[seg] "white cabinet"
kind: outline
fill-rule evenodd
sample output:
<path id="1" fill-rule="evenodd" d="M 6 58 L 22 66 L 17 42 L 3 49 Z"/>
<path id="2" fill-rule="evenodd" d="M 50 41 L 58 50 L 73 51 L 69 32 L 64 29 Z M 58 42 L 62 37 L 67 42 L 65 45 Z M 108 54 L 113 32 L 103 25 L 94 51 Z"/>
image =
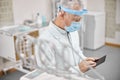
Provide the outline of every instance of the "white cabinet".
<path id="1" fill-rule="evenodd" d="M 19 58 L 19 57 L 17 53 L 16 54 L 15 46 L 16 36 L 19 34 L 23 33 L 27 33 L 32 36 L 34 37 L 38 36 L 39 33 L 37 29 L 30 29 L 29 27 L 29 30 L 23 30 L 22 26 L 21 28 L 20 27 L 17 26 L 8 26 L 10 27 L 5 28 L 7 27 L 0 29 L 0 46 L 1 44 L 0 49 L 0 57 L 2 57 L 11 61 L 15 61 L 14 62 L 20 59 Z M 12 29 L 16 29 L 14 28 L 19 29 L 20 28 L 21 30 L 19 31 L 21 32 L 16 32 L 16 31 Z M 10 35 L 11 32 L 12 35 Z M 28 29 L 27 27 L 26 29 Z M 12 31 L 9 31 L 10 30 Z M 1 32 L 2 31 L 4 32 Z"/>
<path id="2" fill-rule="evenodd" d="M 89 13 L 85 15 L 85 25 L 86 29 L 85 27 L 84 41 L 84 47 L 90 49 L 95 49 L 99 48 L 105 44 L 105 13 L 99 12 L 89 12 Z"/>
<path id="3" fill-rule="evenodd" d="M 0 50 L 0 56 L 2 57 L 13 61 L 16 60 L 15 55 L 16 57 L 15 53 L 15 49 L 14 40 L 14 36 L 10 36 L 2 35 L 0 33 L 0 45 L 1 43 Z"/>

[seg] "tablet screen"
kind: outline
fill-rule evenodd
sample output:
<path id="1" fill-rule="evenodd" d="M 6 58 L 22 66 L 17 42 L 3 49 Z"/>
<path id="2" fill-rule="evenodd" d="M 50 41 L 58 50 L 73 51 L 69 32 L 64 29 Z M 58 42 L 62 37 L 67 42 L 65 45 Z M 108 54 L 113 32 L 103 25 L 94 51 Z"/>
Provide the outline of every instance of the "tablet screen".
<path id="1" fill-rule="evenodd" d="M 107 55 L 104 56 L 100 58 L 95 61 L 96 62 L 96 66 L 100 65 L 101 63 L 105 62 L 106 56 Z"/>

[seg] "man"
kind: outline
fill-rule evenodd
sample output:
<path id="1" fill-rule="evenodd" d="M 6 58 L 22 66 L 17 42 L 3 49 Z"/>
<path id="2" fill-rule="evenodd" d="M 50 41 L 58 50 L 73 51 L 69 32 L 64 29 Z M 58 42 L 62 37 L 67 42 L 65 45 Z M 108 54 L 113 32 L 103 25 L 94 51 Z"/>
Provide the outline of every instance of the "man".
<path id="1" fill-rule="evenodd" d="M 47 52 L 47 56 L 49 57 L 51 63 L 45 59 L 43 59 L 43 62 L 49 66 L 55 66 L 58 68 L 56 69 L 65 70 L 69 70 L 75 72 L 70 68 L 70 65 L 72 65 L 73 66 L 82 73 L 83 73 L 89 70 L 88 64 L 93 67 L 97 66 L 96 65 L 95 60 L 94 58 L 88 58 L 83 55 L 81 49 L 80 51 L 79 42 L 78 32 L 77 32 L 80 28 L 80 22 L 82 18 L 82 15 L 87 12 L 86 11 L 82 9 L 82 5 L 80 1 L 76 0 L 61 0 L 60 2 L 59 11 L 56 18 L 54 20 L 50 22 L 49 27 L 44 31 L 41 34 L 39 39 L 42 40 L 46 40 L 51 42 L 55 45 L 56 49 L 55 51 L 52 50 Z M 68 45 L 72 48 L 68 48 L 70 49 L 63 47 L 66 45 Z M 48 47 L 52 49 L 52 47 L 48 45 L 45 47 Z M 69 64 L 68 66 L 65 62 L 65 61 Z M 46 50 L 46 48 L 43 49 Z M 76 50 L 77 54 L 75 52 Z M 87 65 L 86 63 L 87 61 Z"/>

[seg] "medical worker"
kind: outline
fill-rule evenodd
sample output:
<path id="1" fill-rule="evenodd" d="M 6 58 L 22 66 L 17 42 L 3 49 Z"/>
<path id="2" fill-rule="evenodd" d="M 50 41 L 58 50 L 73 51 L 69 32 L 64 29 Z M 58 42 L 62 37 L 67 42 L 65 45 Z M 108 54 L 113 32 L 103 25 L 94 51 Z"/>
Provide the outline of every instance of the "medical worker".
<path id="1" fill-rule="evenodd" d="M 41 57 L 43 61 L 43 63 L 41 61 L 41 67 L 44 62 L 46 65 L 47 63 L 47 67 L 55 66 L 60 70 L 66 70 L 76 72 L 69 66 L 71 65 L 73 66 L 81 73 L 83 73 L 89 70 L 88 64 L 87 66 L 85 62 L 86 61 L 90 66 L 94 67 L 96 66 L 95 59 L 96 58 L 89 57 L 85 57 L 82 52 L 79 46 L 79 41 L 78 30 L 82 29 L 81 28 L 81 21 L 82 17 L 87 11 L 83 9 L 82 4 L 83 3 L 79 0 L 61 0 L 58 9 L 57 17 L 52 21 L 49 23 L 49 27 L 47 27 L 47 29 L 40 34 L 39 40 L 45 40 L 49 41 L 55 45 L 55 51 L 53 51 L 51 46 L 47 45 L 44 49 L 46 52 L 48 46 L 51 50 L 50 49 L 47 53 L 48 58 L 49 56 L 49 60 L 45 58 L 45 55 Z M 66 48 L 63 46 L 67 45 L 71 47 L 72 48 Z M 77 54 L 75 52 L 76 50 Z M 44 43 L 43 41 L 42 44 Z M 69 65 L 67 64 L 71 64 Z"/>

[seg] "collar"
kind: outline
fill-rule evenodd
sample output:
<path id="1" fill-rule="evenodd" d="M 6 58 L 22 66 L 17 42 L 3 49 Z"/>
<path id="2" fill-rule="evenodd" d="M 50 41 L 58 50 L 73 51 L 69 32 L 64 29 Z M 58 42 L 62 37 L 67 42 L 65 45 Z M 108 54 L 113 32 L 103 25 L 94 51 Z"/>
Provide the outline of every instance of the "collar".
<path id="1" fill-rule="evenodd" d="M 65 38 L 67 35 L 67 31 L 66 31 L 62 29 L 57 26 L 51 21 L 49 25 L 50 29 L 50 33 L 56 37 L 57 39 L 61 39 L 59 38 L 63 37 Z"/>

